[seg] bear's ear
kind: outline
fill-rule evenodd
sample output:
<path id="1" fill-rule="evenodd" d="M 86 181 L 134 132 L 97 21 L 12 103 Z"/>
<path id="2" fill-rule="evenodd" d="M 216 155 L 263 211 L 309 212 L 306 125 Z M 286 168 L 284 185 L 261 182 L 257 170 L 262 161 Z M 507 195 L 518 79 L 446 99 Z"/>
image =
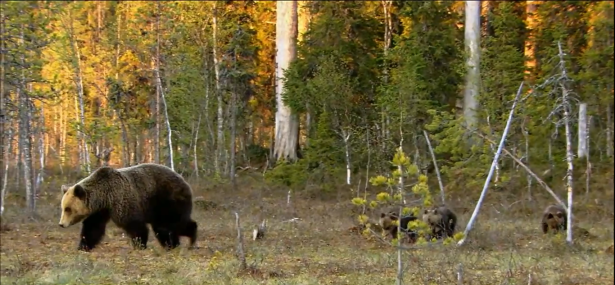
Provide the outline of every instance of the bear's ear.
<path id="1" fill-rule="evenodd" d="M 433 212 L 434 214 L 438 214 L 438 209 L 437 208 L 433 210 Z"/>
<path id="2" fill-rule="evenodd" d="M 69 185 L 62 185 L 61 188 L 63 194 L 67 192 L 70 187 Z"/>
<path id="3" fill-rule="evenodd" d="M 113 168 L 107 166 L 103 166 L 95 170 L 95 175 L 96 179 L 105 179 L 109 178 L 111 174 L 115 171 Z"/>
<path id="4" fill-rule="evenodd" d="M 381 216 L 379 217 L 383 218 L 387 215 L 385 213 L 381 213 Z"/>
<path id="5" fill-rule="evenodd" d="M 554 217 L 552 213 L 548 213 L 547 216 L 548 219 L 552 219 Z"/>
<path id="6" fill-rule="evenodd" d="M 559 218 L 563 218 L 564 217 L 564 213 L 562 212 L 557 212 L 557 214 L 556 214 Z"/>
<path id="7" fill-rule="evenodd" d="M 86 196 L 86 190 L 80 185 L 78 184 L 74 186 L 73 191 L 73 195 L 78 198 L 84 200 Z"/>
<path id="8" fill-rule="evenodd" d="M 424 214 L 428 214 L 429 212 L 428 208 L 427 210 L 426 208 L 424 211 Z"/>

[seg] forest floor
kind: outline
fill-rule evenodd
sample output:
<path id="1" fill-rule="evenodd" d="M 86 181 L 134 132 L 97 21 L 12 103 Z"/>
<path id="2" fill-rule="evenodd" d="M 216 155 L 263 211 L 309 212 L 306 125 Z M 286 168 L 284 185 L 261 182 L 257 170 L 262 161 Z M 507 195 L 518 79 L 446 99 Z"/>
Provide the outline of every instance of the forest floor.
<path id="1" fill-rule="evenodd" d="M 349 197 L 333 197 L 327 200 L 296 196 L 292 200 L 292 207 L 287 206 L 285 191 L 253 186 L 240 186 L 235 192 L 213 184 L 206 187 L 195 187 L 195 194 L 213 202 L 207 210 L 197 206 L 192 217 L 199 223 L 198 248 L 189 251 L 186 247 L 187 240 L 182 238 L 182 247 L 165 253 L 151 234 L 147 250 L 133 251 L 119 228 L 110 223 L 104 241 L 90 253 L 76 251 L 80 224 L 67 229 L 59 228 L 59 185 L 53 187 L 54 194 L 41 197 L 37 203 L 39 218 L 35 221 L 26 218 L 19 206 L 7 204 L 3 229 L 0 235 L 0 276 L 2 285 L 11 284 L 364 284 L 368 285 L 394 284 L 397 273 L 397 250 L 377 238 L 369 239 L 351 230 L 357 221 Z M 544 197 L 528 202 L 514 195 L 493 191 L 487 198 L 473 230 L 464 246 L 437 244 L 421 245 L 402 252 L 404 284 L 614 284 L 614 273 L 612 200 L 593 199 L 579 207 L 575 215 L 581 226 L 593 235 L 589 238 L 576 236 L 574 245 L 567 246 L 563 235 L 543 235 L 540 229 L 540 219 L 543 208 L 551 201 Z M 457 231 L 464 231 L 478 195 L 448 201 L 459 217 Z M 239 212 L 248 264 L 253 270 L 240 273 L 237 252 L 237 233 L 234 215 L 235 210 Z M 252 241 L 252 231 L 262 218 L 268 218 L 268 230 L 264 240 Z M 295 221 L 288 221 L 294 217 L 300 218 Z M 463 281 L 457 281 L 459 274 Z"/>

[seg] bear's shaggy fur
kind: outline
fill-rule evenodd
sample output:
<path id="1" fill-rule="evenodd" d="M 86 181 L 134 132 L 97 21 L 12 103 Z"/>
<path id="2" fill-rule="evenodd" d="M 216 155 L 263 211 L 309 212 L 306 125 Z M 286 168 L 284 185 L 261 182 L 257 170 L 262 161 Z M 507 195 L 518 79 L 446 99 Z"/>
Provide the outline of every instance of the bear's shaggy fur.
<path id="1" fill-rule="evenodd" d="M 105 233 L 106 225 L 110 219 L 119 227 L 123 229 L 131 239 L 133 247 L 142 249 L 146 248 L 149 231 L 146 224 L 150 224 L 157 239 L 164 248 L 171 249 L 179 246 L 179 236 L 187 236 L 190 240 L 190 247 L 194 246 L 197 233 L 197 223 L 191 218 L 192 206 L 192 190 L 188 183 L 178 174 L 169 168 L 162 165 L 145 163 L 134 166 L 118 169 L 107 167 L 101 167 L 74 185 L 61 187 L 64 193 L 61 203 L 61 217 L 59 223 L 61 227 L 68 227 L 83 221 L 78 250 L 89 251 L 99 244 Z"/>
<path id="2" fill-rule="evenodd" d="M 550 205 L 546 207 L 542 215 L 541 225 L 544 234 L 547 234 L 550 229 L 555 233 L 559 232 L 560 230 L 567 231 L 567 217 L 566 210 L 560 205 Z"/>
<path id="3" fill-rule="evenodd" d="M 399 221 L 400 230 L 406 235 L 410 242 L 416 241 L 417 236 L 416 232 L 408 229 L 408 223 L 417 220 L 417 217 L 412 215 L 404 216 L 399 220 L 399 213 L 392 211 L 382 212 L 379 220 L 379 224 L 383 230 L 388 232 L 392 238 L 398 238 L 398 224 L 394 221 Z"/>
<path id="4" fill-rule="evenodd" d="M 445 206 L 440 206 L 429 208 L 424 210 L 423 217 L 423 221 L 428 225 L 429 225 L 432 231 L 432 236 L 438 239 L 448 237 L 452 237 L 454 233 L 457 221 L 455 213 Z"/>

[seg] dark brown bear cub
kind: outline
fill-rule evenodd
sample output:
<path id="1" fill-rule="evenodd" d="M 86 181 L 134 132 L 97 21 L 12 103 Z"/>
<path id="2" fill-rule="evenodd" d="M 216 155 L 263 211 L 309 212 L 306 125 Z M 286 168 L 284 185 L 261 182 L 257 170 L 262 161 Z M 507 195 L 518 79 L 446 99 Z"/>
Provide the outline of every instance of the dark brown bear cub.
<path id="1" fill-rule="evenodd" d="M 559 232 L 560 230 L 567 231 L 567 217 L 566 210 L 562 206 L 558 205 L 549 205 L 544 211 L 542 215 L 541 225 L 544 234 L 547 234 L 550 229 L 555 233 Z"/>
<path id="2" fill-rule="evenodd" d="M 83 222 L 78 250 L 88 251 L 97 246 L 104 236 L 107 222 L 111 220 L 119 227 L 123 229 L 131 239 L 134 248 L 145 249 L 147 244 L 149 231 L 146 224 L 150 224 L 157 239 L 164 248 L 171 249 L 179 246 L 179 236 L 189 237 L 191 248 L 195 244 L 197 232 L 197 223 L 191 218 L 192 206 L 192 190 L 188 183 L 178 174 L 166 166 L 146 163 L 130 167 L 118 169 L 107 167 L 101 167 L 71 187 L 62 186 L 64 194 L 61 203 L 61 218 L 59 223 L 61 227 L 68 227 L 80 222 Z"/>
<path id="3" fill-rule="evenodd" d="M 423 217 L 423 221 L 428 225 L 429 225 L 432 231 L 432 237 L 439 239 L 453 236 L 455 230 L 457 219 L 456 215 L 450 209 L 445 206 L 439 206 L 430 208 L 424 210 Z"/>
<path id="4" fill-rule="evenodd" d="M 415 242 L 417 237 L 416 232 L 412 230 L 408 230 L 408 224 L 409 222 L 417 220 L 417 217 L 411 215 L 403 216 L 400 220 L 397 212 L 391 211 L 386 213 L 382 212 L 380 217 L 379 222 L 383 230 L 389 232 L 392 238 L 398 238 L 398 224 L 394 221 L 399 221 L 399 226 L 401 230 L 406 236 L 410 242 Z"/>

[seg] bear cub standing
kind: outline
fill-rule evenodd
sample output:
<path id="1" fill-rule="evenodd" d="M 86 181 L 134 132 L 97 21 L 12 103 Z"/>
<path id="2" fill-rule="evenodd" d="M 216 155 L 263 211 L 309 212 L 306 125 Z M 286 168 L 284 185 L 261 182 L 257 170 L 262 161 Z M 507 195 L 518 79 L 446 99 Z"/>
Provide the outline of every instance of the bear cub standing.
<path id="1" fill-rule="evenodd" d="M 150 224 L 157 239 L 164 248 L 172 249 L 180 245 L 179 236 L 187 236 L 190 240 L 190 247 L 194 246 L 197 233 L 197 223 L 191 218 L 192 206 L 192 190 L 188 183 L 178 174 L 169 168 L 158 164 L 145 163 L 134 166 L 118 169 L 107 167 L 98 168 L 87 177 L 70 187 L 62 186 L 63 196 L 61 203 L 61 215 L 59 226 L 66 228 L 82 221 L 82 226 L 78 250 L 89 251 L 99 244 L 105 234 L 106 224 L 111 220 L 128 234 L 135 249 L 145 249 L 147 244 L 149 231 L 146 224 Z"/>

